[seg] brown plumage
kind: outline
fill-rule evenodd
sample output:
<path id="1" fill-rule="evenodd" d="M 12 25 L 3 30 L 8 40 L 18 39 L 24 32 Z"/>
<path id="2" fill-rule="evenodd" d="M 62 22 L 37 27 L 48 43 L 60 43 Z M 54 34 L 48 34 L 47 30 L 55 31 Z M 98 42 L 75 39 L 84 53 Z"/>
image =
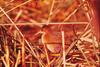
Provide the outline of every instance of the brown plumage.
<path id="1" fill-rule="evenodd" d="M 48 50 L 54 53 L 58 53 L 61 49 L 62 48 L 61 45 L 61 34 L 51 30 L 50 28 L 46 28 L 44 31 L 44 34 L 42 36 L 42 41 L 45 45 L 46 44 Z"/>

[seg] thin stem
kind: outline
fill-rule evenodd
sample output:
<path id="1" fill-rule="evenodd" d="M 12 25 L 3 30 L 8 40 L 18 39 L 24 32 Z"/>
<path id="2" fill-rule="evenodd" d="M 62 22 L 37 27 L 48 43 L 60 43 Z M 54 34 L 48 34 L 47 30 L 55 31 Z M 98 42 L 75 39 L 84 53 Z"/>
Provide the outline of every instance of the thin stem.
<path id="1" fill-rule="evenodd" d="M 71 24 L 78 25 L 76 24 L 81 25 L 88 24 L 88 22 L 62 22 L 64 23 L 60 22 L 56 22 L 58 23 L 52 22 L 50 23 L 47 23 L 52 25 L 65 24 L 63 25 L 67 24 Z M 16 26 L 21 26 L 25 25 L 23 26 L 28 25 L 35 25 L 33 24 L 37 25 L 40 25 L 40 28 L 42 24 L 43 25 L 48 24 L 46 23 L 36 23 L 35 21 L 32 23 L 15 23 Z M 10 23 L 6 24 L 0 24 L 0 26 L 4 25 L 5 26 L 14 26 L 14 24 Z"/>
<path id="2" fill-rule="evenodd" d="M 46 45 L 43 40 L 43 35 L 44 37 L 45 33 L 43 33 L 42 38 L 42 42 L 44 46 L 44 48 L 46 55 L 48 65 L 46 66 L 50 67 L 50 61 L 47 49 Z"/>
<path id="3" fill-rule="evenodd" d="M 20 49 L 18 52 L 17 59 L 15 65 L 15 67 L 18 67 L 18 65 L 20 61 L 21 56 L 20 55 Z"/>
<path id="4" fill-rule="evenodd" d="M 54 3 L 55 5 L 55 0 L 53 0 L 51 6 L 48 18 L 47 23 L 48 24 L 50 22 L 52 13 L 53 13 Z"/>
<path id="5" fill-rule="evenodd" d="M 65 49 L 65 40 L 64 35 L 64 31 L 61 31 L 62 37 L 62 42 L 63 54 L 63 62 L 64 66 L 62 67 L 66 67 L 66 60 Z"/>
<path id="6" fill-rule="evenodd" d="M 23 40 L 22 43 L 22 66 L 25 67 L 26 67 L 25 60 L 25 46 L 24 39 L 21 40 Z"/>

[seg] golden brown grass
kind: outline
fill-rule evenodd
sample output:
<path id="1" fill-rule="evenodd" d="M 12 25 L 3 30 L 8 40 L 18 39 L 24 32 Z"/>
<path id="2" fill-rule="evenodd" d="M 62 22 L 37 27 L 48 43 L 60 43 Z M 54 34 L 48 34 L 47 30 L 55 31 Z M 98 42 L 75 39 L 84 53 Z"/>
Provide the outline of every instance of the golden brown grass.
<path id="1" fill-rule="evenodd" d="M 85 0 L 39 0 L 6 0 L 0 0 L 0 66 L 11 67 L 98 67 L 100 66 L 99 64 L 100 60 L 99 55 L 100 54 L 99 49 L 100 42 L 97 41 L 99 41 L 94 34 L 93 25 L 92 23 L 94 19 L 93 16 L 96 14 L 93 14 L 93 10 L 91 6 L 93 4 L 89 4 L 89 1 Z M 47 37 L 47 40 L 46 41 L 44 36 L 45 34 L 49 34 L 45 37 Z M 48 49 L 47 44 L 51 45 L 53 46 L 48 48 L 51 48 L 49 49 Z M 51 49 L 56 51 L 53 52 L 50 49 Z M 58 46 L 54 46 L 56 45 L 60 45 L 60 47 Z M 61 50 L 59 51 L 57 53 L 57 50 Z"/>

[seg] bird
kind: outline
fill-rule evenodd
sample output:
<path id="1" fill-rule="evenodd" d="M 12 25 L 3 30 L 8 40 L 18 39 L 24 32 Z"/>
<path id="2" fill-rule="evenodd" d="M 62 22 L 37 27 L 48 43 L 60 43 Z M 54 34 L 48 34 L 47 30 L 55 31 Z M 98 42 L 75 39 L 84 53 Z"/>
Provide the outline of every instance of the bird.
<path id="1" fill-rule="evenodd" d="M 56 32 L 55 30 L 50 29 L 50 27 L 47 27 L 43 30 L 44 32 L 42 36 L 42 41 L 45 45 L 46 44 L 47 49 L 51 52 L 54 53 L 59 53 L 61 50 L 61 36 L 60 32 Z"/>

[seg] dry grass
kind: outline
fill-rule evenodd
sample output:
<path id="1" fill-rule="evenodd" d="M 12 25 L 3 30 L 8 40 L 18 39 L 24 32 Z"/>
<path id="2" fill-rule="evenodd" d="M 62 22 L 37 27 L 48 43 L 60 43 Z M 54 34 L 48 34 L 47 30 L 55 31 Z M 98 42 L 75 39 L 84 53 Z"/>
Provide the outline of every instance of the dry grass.
<path id="1" fill-rule="evenodd" d="M 93 9 L 92 9 L 91 5 L 88 0 L 41 0 L 0 0 L 0 66 L 3 67 L 98 67 L 100 66 L 99 64 L 100 60 L 99 55 L 100 54 L 99 49 L 100 42 L 99 41 L 94 34 L 93 25 L 92 23 L 94 19 Z"/>

